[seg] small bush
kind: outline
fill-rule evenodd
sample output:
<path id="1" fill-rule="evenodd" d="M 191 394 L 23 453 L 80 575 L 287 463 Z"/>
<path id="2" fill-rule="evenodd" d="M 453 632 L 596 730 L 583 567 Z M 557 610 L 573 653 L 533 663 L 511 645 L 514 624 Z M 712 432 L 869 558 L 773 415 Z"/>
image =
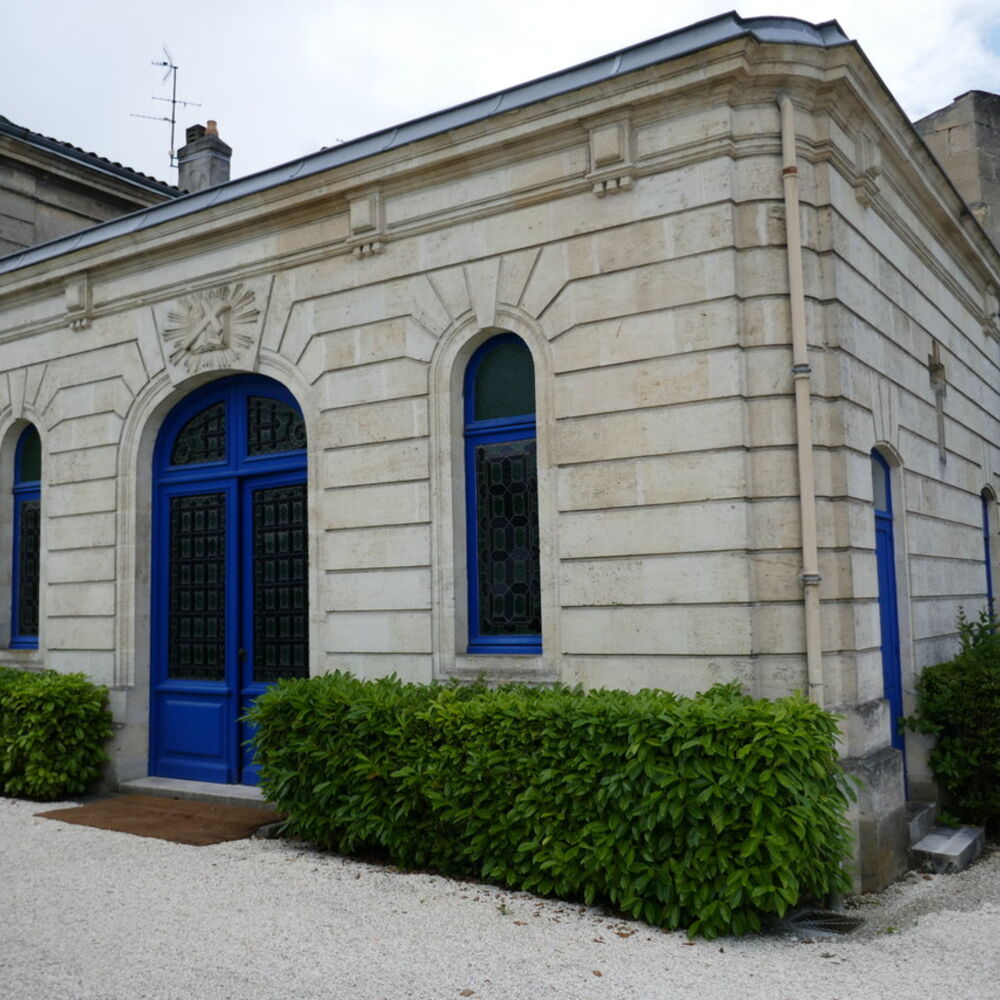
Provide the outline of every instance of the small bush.
<path id="1" fill-rule="evenodd" d="M 932 770 L 944 793 L 948 807 L 964 821 L 987 826 L 994 833 L 1000 832 L 1000 622 L 984 613 L 971 622 L 960 612 L 958 626 L 961 649 L 954 659 L 925 668 L 916 685 L 916 714 L 907 720 L 907 725 L 914 730 L 935 735 L 935 743 L 929 759 Z"/>
<path id="2" fill-rule="evenodd" d="M 81 674 L 62 675 L 51 671 L 31 673 L 0 667 L 0 789 L 5 795 L 50 800 L 84 792 L 100 775 L 102 764 L 108 759 L 102 747 L 111 734 L 111 714 L 106 705 L 106 689 L 93 684 Z"/>
<path id="3" fill-rule="evenodd" d="M 731 684 L 689 700 L 660 691 L 637 692 L 409 685 L 392 678 L 367 683 L 339 673 L 275 686 L 259 698 L 250 712 L 264 793 L 286 816 L 289 832 L 341 853 L 382 850 L 403 867 L 470 875 L 519 890 L 610 904 L 633 918 L 706 936 L 757 930 L 768 915 L 780 916 L 803 896 L 821 897 L 848 886 L 840 863 L 850 851 L 844 814 L 849 794 L 834 752 L 836 720 L 799 696 L 772 702 L 750 700 Z"/>

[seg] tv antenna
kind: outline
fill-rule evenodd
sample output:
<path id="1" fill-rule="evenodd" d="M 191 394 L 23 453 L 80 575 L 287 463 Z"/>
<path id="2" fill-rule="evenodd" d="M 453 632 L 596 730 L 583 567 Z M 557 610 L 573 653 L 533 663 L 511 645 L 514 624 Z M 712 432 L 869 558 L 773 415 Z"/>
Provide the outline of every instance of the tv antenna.
<path id="1" fill-rule="evenodd" d="M 166 69 L 161 83 L 171 77 L 172 92 L 170 98 L 155 96 L 151 98 L 171 104 L 170 116 L 154 116 L 132 113 L 131 117 L 137 117 L 151 120 L 169 122 L 170 126 L 170 145 L 169 152 L 170 168 L 177 167 L 175 143 L 176 111 L 177 107 L 200 106 L 197 102 L 178 100 L 177 95 L 177 77 L 178 67 L 173 61 L 172 55 L 164 44 L 163 51 L 166 59 L 152 61 L 152 65 L 162 67 Z"/>

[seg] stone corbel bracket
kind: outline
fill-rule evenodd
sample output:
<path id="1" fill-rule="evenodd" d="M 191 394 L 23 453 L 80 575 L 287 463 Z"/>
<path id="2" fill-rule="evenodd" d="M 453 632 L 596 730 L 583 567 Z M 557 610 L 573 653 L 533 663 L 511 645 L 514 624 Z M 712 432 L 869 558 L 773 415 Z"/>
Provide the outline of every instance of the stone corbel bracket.
<path id="1" fill-rule="evenodd" d="M 599 122 L 588 126 L 589 138 L 590 169 L 586 178 L 591 182 L 593 193 L 599 197 L 620 192 L 632 187 L 634 172 L 634 159 L 632 153 L 632 138 L 630 121 L 625 117 L 616 120 Z"/>
<path id="2" fill-rule="evenodd" d="M 64 297 L 65 307 L 68 314 L 68 325 L 73 331 L 86 329 L 91 325 L 92 292 L 88 273 L 84 273 L 68 279 L 64 291 Z"/>
<path id="3" fill-rule="evenodd" d="M 879 181 L 882 171 L 882 160 L 881 149 L 877 141 L 866 132 L 858 132 L 856 140 L 856 156 L 855 161 L 856 173 L 851 182 L 855 190 L 855 195 L 859 203 L 866 207 L 871 205 L 879 191 Z"/>
<path id="4" fill-rule="evenodd" d="M 373 191 L 349 197 L 349 232 L 348 243 L 354 256 L 359 258 L 372 256 L 384 252 L 386 241 L 383 200 L 379 191 Z"/>
<path id="5" fill-rule="evenodd" d="M 1000 299 L 997 288 L 989 284 L 984 290 L 983 299 L 983 330 L 985 334 L 1000 342 Z"/>

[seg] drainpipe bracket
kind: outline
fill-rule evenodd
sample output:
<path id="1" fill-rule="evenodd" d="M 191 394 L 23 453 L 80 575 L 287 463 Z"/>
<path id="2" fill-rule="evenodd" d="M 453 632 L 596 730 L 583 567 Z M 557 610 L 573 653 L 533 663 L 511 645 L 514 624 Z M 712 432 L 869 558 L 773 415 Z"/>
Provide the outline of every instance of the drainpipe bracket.
<path id="1" fill-rule="evenodd" d="M 792 366 L 791 371 L 793 379 L 811 378 L 811 365 L 807 363 L 797 363 Z"/>
<path id="2" fill-rule="evenodd" d="M 820 574 L 816 573 L 804 573 L 800 575 L 800 581 L 803 586 L 818 586 L 820 583 L 822 578 Z"/>

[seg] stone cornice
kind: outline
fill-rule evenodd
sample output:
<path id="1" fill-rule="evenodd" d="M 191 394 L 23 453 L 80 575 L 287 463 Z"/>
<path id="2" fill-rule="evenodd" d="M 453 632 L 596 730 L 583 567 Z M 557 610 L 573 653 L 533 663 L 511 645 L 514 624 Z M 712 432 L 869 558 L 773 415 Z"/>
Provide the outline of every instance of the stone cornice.
<path id="1" fill-rule="evenodd" d="M 627 176 L 629 185 L 642 177 L 718 158 L 778 155 L 777 120 L 774 133 L 733 135 L 731 117 L 736 108 L 769 102 L 780 86 L 788 87 L 807 113 L 827 114 L 849 135 L 863 122 L 878 135 L 889 173 L 902 175 L 909 146 L 923 146 L 901 114 L 884 113 L 895 107 L 855 46 L 826 49 L 768 44 L 741 38 L 666 64 L 647 68 L 470 125 L 456 134 L 439 135 L 215 206 L 0 277 L 0 300 L 10 307 L 37 302 L 65 289 L 85 271 L 91 291 L 88 319 L 155 302 L 222 281 L 236 281 L 346 254 L 367 257 L 402 239 L 594 190 L 595 182 Z M 978 308 L 966 289 L 925 248 L 878 191 L 887 182 L 904 201 L 910 196 L 893 180 L 867 172 L 831 139 L 800 137 L 800 155 L 814 163 L 827 162 L 866 196 L 869 203 L 974 315 Z M 507 189 L 393 221 L 394 200 L 410 193 L 516 167 L 532 158 L 561 155 L 578 163 L 578 168 L 511 191 Z M 951 249 L 953 266 L 965 269 L 972 284 L 984 284 L 991 272 L 976 243 L 957 221 L 945 191 L 936 190 L 926 171 L 935 167 L 924 151 L 926 163 L 906 174 L 932 201 L 935 237 Z M 724 108 L 731 121 L 726 131 L 639 154 L 634 137 L 644 129 L 708 107 Z M 208 253 L 307 226 L 324 227 L 339 231 L 284 253 L 267 247 L 239 266 L 208 264 Z M 197 281 L 177 280 L 124 297 L 106 298 L 100 285 L 196 255 L 207 257 Z M 616 160 L 594 170 L 594 129 L 619 124 L 624 138 Z M 67 325 L 65 312 L 28 318 L 0 334 L 0 341 Z"/>

